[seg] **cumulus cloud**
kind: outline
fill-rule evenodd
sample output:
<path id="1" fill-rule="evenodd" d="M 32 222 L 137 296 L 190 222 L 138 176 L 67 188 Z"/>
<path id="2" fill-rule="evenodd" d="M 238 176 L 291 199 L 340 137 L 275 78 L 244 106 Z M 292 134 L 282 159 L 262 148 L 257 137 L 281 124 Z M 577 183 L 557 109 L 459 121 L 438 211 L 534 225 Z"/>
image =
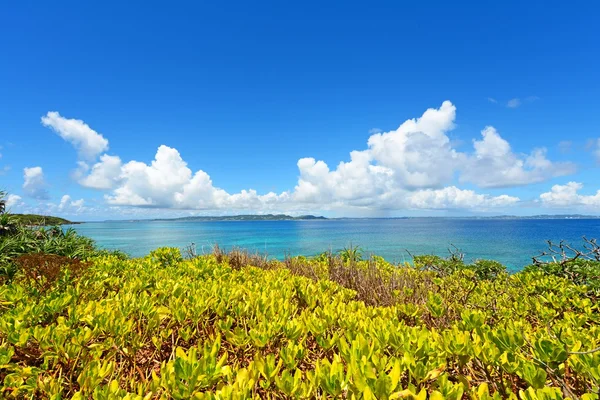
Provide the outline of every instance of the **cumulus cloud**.
<path id="1" fill-rule="evenodd" d="M 110 189 L 116 186 L 120 179 L 122 163 L 120 157 L 105 154 L 100 157 L 100 161 L 96 163 L 91 167 L 91 172 L 88 165 L 84 162 L 79 162 L 79 167 L 78 182 L 84 187 L 96 189 Z"/>
<path id="2" fill-rule="evenodd" d="M 253 190 L 243 190 L 232 195 L 215 186 L 207 173 L 201 170 L 193 174 L 177 150 L 163 145 L 159 147 L 154 160 L 150 164 L 134 161 L 122 165 L 121 184 L 106 199 L 109 204 L 121 206 L 138 206 L 206 210 L 274 210 L 347 209 L 358 208 L 387 209 L 483 209 L 508 206 L 517 202 L 519 198 L 507 196 L 494 197 L 452 187 L 436 190 L 407 191 L 396 184 L 392 171 L 385 167 L 370 164 L 371 158 L 368 152 L 351 152 L 351 161 L 341 163 L 332 172 L 324 162 L 308 158 L 299 160 L 298 165 L 301 174 L 293 192 L 259 194 Z"/>
<path id="3" fill-rule="evenodd" d="M 351 160 L 347 162 L 341 162 L 334 171 L 330 171 L 326 163 L 310 158 L 300 159 L 297 164 L 300 172 L 298 183 L 292 195 L 294 201 L 301 203 L 325 204 L 337 202 L 342 202 L 354 206 L 371 206 L 381 202 L 383 197 L 388 196 L 396 188 L 393 171 L 386 167 L 371 164 L 372 159 L 370 153 L 366 151 L 353 151 L 350 155 Z"/>
<path id="4" fill-rule="evenodd" d="M 65 194 L 62 197 L 57 209 L 62 212 L 75 213 L 79 213 L 85 210 L 84 203 L 85 205 L 84 199 L 72 200 L 70 195 Z"/>
<path id="5" fill-rule="evenodd" d="M 419 119 L 410 119 L 406 121 L 396 130 L 372 135 L 368 141 L 369 153 L 378 165 L 393 171 L 396 180 L 403 186 L 411 188 L 425 188 L 438 187 L 451 180 L 453 173 L 460 161 L 460 155 L 451 147 L 450 140 L 446 134 L 449 130 L 453 129 L 456 112 L 455 106 L 449 101 L 445 101 L 439 109 L 429 108 Z"/>
<path id="6" fill-rule="evenodd" d="M 563 185 L 556 185 L 552 186 L 551 191 L 541 194 L 540 199 L 543 205 L 551 207 L 583 207 L 595 209 L 600 209 L 600 190 L 597 191 L 595 195 L 582 195 L 578 193 L 583 187 L 583 183 L 573 182 L 573 181 Z"/>
<path id="7" fill-rule="evenodd" d="M 81 120 L 64 118 L 57 112 L 49 112 L 40 119 L 43 125 L 52 129 L 65 140 L 71 143 L 77 150 L 80 158 L 86 160 L 94 160 L 100 154 L 108 149 L 108 140 L 91 128 Z"/>
<path id="8" fill-rule="evenodd" d="M 20 196 L 13 194 L 9 194 L 6 198 L 6 205 L 7 209 L 11 209 L 10 208 L 21 204 L 21 200 L 22 200 L 21 196 Z"/>
<path id="9" fill-rule="evenodd" d="M 221 208 L 244 209 L 258 209 L 273 205 L 288 196 L 286 194 L 278 195 L 271 193 L 264 195 L 259 195 L 253 190 L 244 190 L 239 193 L 231 195 L 219 188 L 213 186 L 212 181 L 207 173 L 201 170 L 193 173 L 176 149 L 163 145 L 158 148 L 155 158 L 150 165 L 135 160 L 122 165 L 119 177 L 120 184 L 106 199 L 109 204 L 116 205 L 142 206 L 189 209 L 216 209 Z"/>
<path id="10" fill-rule="evenodd" d="M 485 194 L 478 194 L 471 190 L 462 190 L 453 186 L 437 190 L 424 190 L 416 192 L 410 195 L 409 199 L 409 203 L 413 208 L 428 209 L 447 209 L 451 208 L 460 209 L 485 209 L 510 206 L 516 204 L 520 199 L 516 197 L 506 195 L 502 195 L 493 197 Z"/>
<path id="11" fill-rule="evenodd" d="M 42 168 L 38 166 L 24 169 L 24 177 L 23 192 L 28 196 L 40 200 L 44 200 L 49 198 Z"/>
<path id="12" fill-rule="evenodd" d="M 544 148 L 536 148 L 529 155 L 523 156 L 518 155 L 513 152 L 509 143 L 501 137 L 495 128 L 488 126 L 481 132 L 482 140 L 473 140 L 474 153 L 466 158 L 466 161 L 462 170 L 461 181 L 468 181 L 485 188 L 520 186 L 544 181 L 554 177 L 562 176 L 574 173 L 576 169 L 574 164 L 552 162 L 546 158 L 547 150 Z"/>
<path id="13" fill-rule="evenodd" d="M 113 206 L 153 207 L 196 210 L 300 211 L 307 210 L 333 210 L 472 209 L 481 210 L 513 206 L 520 199 L 507 195 L 493 196 L 455 187 L 456 182 L 469 182 L 483 188 L 520 186 L 575 172 L 571 163 L 559 163 L 549 160 L 545 148 L 534 149 L 528 154 L 515 154 L 508 142 L 492 127 L 486 127 L 481 133 L 481 139 L 474 140 L 472 151 L 460 151 L 456 141 L 450 139 L 449 134 L 455 125 L 456 107 L 449 101 L 444 101 L 439 108 L 430 108 L 419 117 L 405 121 L 397 129 L 385 132 L 372 130 L 365 149 L 350 152 L 349 160 L 341 162 L 331 168 L 323 161 L 308 156 L 297 161 L 299 176 L 294 188 L 285 192 L 260 194 L 251 189 L 229 193 L 215 185 L 208 173 L 202 170 L 193 171 L 177 150 L 162 144 L 150 163 L 133 160 L 126 162 L 117 156 L 104 153 L 96 147 L 95 160 L 80 160 L 77 181 L 84 187 L 109 191 L 105 196 L 106 203 Z M 95 133 L 81 121 L 77 122 Z"/>

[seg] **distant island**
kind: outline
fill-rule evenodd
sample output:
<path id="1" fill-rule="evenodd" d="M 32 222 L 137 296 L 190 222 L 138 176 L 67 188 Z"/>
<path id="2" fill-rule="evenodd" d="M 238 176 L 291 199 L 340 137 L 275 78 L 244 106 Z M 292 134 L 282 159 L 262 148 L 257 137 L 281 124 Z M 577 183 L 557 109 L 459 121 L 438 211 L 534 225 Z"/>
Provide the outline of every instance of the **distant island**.
<path id="1" fill-rule="evenodd" d="M 244 215 L 222 216 L 194 216 L 174 218 L 168 218 L 152 219 L 152 221 L 274 221 L 297 220 L 324 220 L 328 219 L 322 216 L 306 215 L 296 216 L 298 217 L 282 214 L 265 214 L 263 215 Z"/>
<path id="2" fill-rule="evenodd" d="M 73 222 L 60 217 L 40 215 L 34 214 L 11 214 L 11 216 L 18 224 L 34 226 L 51 226 L 73 224 L 77 224 L 80 222 Z"/>

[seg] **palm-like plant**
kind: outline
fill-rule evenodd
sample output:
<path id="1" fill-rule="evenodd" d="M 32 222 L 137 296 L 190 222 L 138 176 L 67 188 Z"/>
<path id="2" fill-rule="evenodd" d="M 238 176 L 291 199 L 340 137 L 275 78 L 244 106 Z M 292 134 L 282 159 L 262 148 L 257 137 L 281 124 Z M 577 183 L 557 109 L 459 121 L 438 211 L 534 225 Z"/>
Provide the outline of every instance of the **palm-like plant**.
<path id="1" fill-rule="evenodd" d="M 0 237 L 12 234 L 16 231 L 17 227 L 11 215 L 7 212 L 6 207 L 6 192 L 0 190 Z"/>
<path id="2" fill-rule="evenodd" d="M 357 262 L 362 260 L 362 253 L 363 253 L 361 248 L 357 246 L 352 246 L 352 244 L 350 244 L 350 245 L 339 252 L 340 257 L 341 257 L 344 262 L 353 262 L 351 263 Z"/>
<path id="3" fill-rule="evenodd" d="M 0 214 L 4 214 L 6 211 L 6 192 L 0 190 Z"/>

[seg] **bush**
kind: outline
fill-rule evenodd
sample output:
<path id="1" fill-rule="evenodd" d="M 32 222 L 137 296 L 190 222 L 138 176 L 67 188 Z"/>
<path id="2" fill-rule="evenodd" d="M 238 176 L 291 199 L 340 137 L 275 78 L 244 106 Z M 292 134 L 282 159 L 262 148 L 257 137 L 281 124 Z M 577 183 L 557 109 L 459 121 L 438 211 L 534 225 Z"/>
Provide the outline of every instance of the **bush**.
<path id="1" fill-rule="evenodd" d="M 477 260 L 472 264 L 465 266 L 465 268 L 473 271 L 478 279 L 483 280 L 493 280 L 497 278 L 500 274 L 506 274 L 507 270 L 505 266 L 498 262 L 493 260 Z"/>
<path id="2" fill-rule="evenodd" d="M 70 278 L 77 278 L 89 267 L 90 263 L 74 259 L 68 257 L 50 254 L 39 253 L 37 254 L 27 254 L 19 256 L 15 261 L 20 270 L 28 284 L 37 289 L 38 292 L 44 293 L 54 286 L 54 285 L 64 274 L 68 274 Z"/>
<path id="3" fill-rule="evenodd" d="M 525 267 L 524 271 L 538 271 L 546 275 L 555 276 L 567 279 L 575 284 L 587 286 L 590 293 L 595 296 L 600 296 L 600 246 L 595 239 L 588 239 L 583 236 L 583 250 L 575 248 L 561 241 L 558 244 L 548 241 L 548 250 L 533 258 L 533 264 Z"/>
<path id="4" fill-rule="evenodd" d="M 529 265 L 524 268 L 525 271 L 539 271 L 546 275 L 558 276 L 567 279 L 576 284 L 581 285 L 586 285 L 592 293 L 600 297 L 600 261 L 580 259 L 576 259 L 563 262 L 554 262 Z"/>
<path id="5" fill-rule="evenodd" d="M 161 247 L 150 252 L 149 257 L 152 261 L 157 263 L 163 267 L 170 267 L 175 265 L 179 262 L 183 260 L 180 249 L 179 248 L 165 247 Z"/>
<path id="6" fill-rule="evenodd" d="M 414 268 L 423 271 L 431 271 L 440 276 L 448 276 L 464 268 L 465 266 L 464 262 L 461 258 L 451 257 L 447 259 L 434 255 L 418 255 L 413 257 Z"/>

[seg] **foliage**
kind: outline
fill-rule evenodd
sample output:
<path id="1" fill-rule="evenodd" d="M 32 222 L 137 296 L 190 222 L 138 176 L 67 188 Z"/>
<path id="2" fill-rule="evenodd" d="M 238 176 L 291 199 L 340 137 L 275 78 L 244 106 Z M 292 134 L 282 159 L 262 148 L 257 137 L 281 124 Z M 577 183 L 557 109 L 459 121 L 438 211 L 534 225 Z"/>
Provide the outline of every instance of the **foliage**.
<path id="1" fill-rule="evenodd" d="M 0 237 L 7 236 L 12 234 L 16 231 L 17 225 L 16 221 L 11 214 L 7 213 L 6 204 L 6 198 L 7 196 L 6 192 L 0 190 Z"/>
<path id="2" fill-rule="evenodd" d="M 0 214 L 4 214 L 6 211 L 6 201 L 7 193 L 4 191 L 0 190 Z"/>
<path id="3" fill-rule="evenodd" d="M 0 213 L 0 237 L 5 237 L 14 234 L 17 230 L 18 226 L 14 218 L 10 214 L 4 213 Z"/>
<path id="4" fill-rule="evenodd" d="M 49 290 L 65 273 L 76 278 L 82 275 L 83 271 L 89 266 L 89 262 L 83 262 L 77 259 L 73 259 L 63 256 L 49 254 L 40 253 L 36 254 L 25 254 L 18 257 L 14 262 L 19 268 L 23 275 L 23 279 L 34 289 L 39 293 L 43 293 Z"/>
<path id="5" fill-rule="evenodd" d="M 24 254 L 43 253 L 59 255 L 82 259 L 90 257 L 96 253 L 96 248 L 93 240 L 83 236 L 78 235 L 74 229 L 70 228 L 64 231 L 60 227 L 42 228 L 33 229 L 33 228 L 19 227 L 15 234 L 0 238 L 0 253 L 5 260 L 13 260 L 20 255 Z"/>
<path id="6" fill-rule="evenodd" d="M 352 246 L 352 244 L 350 244 L 350 245 L 339 252 L 339 255 L 344 262 L 355 262 L 360 261 L 362 260 L 363 252 L 361 248 L 357 246 Z"/>
<path id="7" fill-rule="evenodd" d="M 587 289 L 563 278 L 532 271 L 510 275 L 496 272 L 498 265 L 479 263 L 479 269 L 461 267 L 442 273 L 422 267 L 393 266 L 376 257 L 352 263 L 332 255 L 315 259 L 297 257 L 278 262 L 242 252 L 233 255 L 222 252 L 183 260 L 177 249 L 158 249 L 145 258 L 124 260 L 110 255 L 93 258 L 89 267 L 76 277 L 65 274 L 61 282 L 44 292 L 32 291 L 32 281 L 20 278 L 0 287 L 0 393 L 4 398 L 148 399 L 153 398 L 240 399 L 249 398 L 462 399 L 555 399 L 568 398 L 597 399 L 600 382 L 600 304 L 587 297 Z M 382 302 L 350 288 L 360 282 L 391 283 L 394 289 Z"/>
<path id="8" fill-rule="evenodd" d="M 36 226 L 52 226 L 74 224 L 74 222 L 58 217 L 33 214 L 11 214 L 16 223 L 23 225 Z"/>
<path id="9" fill-rule="evenodd" d="M 58 256 L 67 257 L 74 260 L 84 260 L 91 257 L 112 254 L 122 259 L 127 258 L 127 255 L 119 251 L 114 252 L 98 249 L 92 239 L 78 235 L 72 227 L 64 231 L 60 226 L 45 227 L 41 226 L 35 227 L 27 226 L 33 223 L 40 225 L 50 222 L 65 223 L 69 221 L 52 217 L 43 221 L 32 219 L 27 216 L 6 213 L 5 202 L 5 193 L 0 190 L 0 201 L 2 212 L 0 212 L 0 281 L 11 281 L 19 271 L 19 264 L 34 267 L 32 262 L 25 262 L 26 258 L 20 260 L 24 262 L 17 262 L 20 256 L 27 255 L 39 255 L 43 258 L 48 255 L 47 260 L 55 260 L 49 263 L 53 266 Z M 45 277 L 52 281 L 51 275 Z M 42 269 L 45 264 L 37 266 Z M 54 270 L 60 268 L 55 265 Z M 27 274 L 29 270 L 22 271 Z M 69 260 L 68 265 L 73 264 Z"/>
<path id="10" fill-rule="evenodd" d="M 525 271 L 540 271 L 545 274 L 565 278 L 577 284 L 583 285 L 587 285 L 590 290 L 600 297 L 600 261 L 580 259 L 576 259 L 564 263 L 554 262 L 536 265 L 532 265 L 525 267 Z"/>
<path id="11" fill-rule="evenodd" d="M 589 289 L 590 293 L 596 296 L 600 296 L 600 246 L 595 239 L 588 239 L 584 237 L 583 249 L 577 249 L 562 241 L 556 244 L 548 240 L 548 250 L 536 257 L 533 257 L 533 264 L 524 268 L 527 271 L 540 271 L 546 275 L 550 275 L 565 278 L 579 285 L 586 285 Z"/>
<path id="12" fill-rule="evenodd" d="M 150 252 L 149 256 L 152 261 L 163 267 L 172 267 L 178 264 L 184 258 L 182 258 L 180 250 L 177 248 L 162 247 L 164 248 L 159 248 Z"/>
<path id="13" fill-rule="evenodd" d="M 487 280 L 494 279 L 507 272 L 506 267 L 497 261 L 489 260 L 477 260 L 470 264 L 466 264 L 462 255 L 451 254 L 449 258 L 444 258 L 433 255 L 421 255 L 413 257 L 415 267 L 420 270 L 433 272 L 439 276 L 447 276 L 462 270 L 468 270 L 472 271 L 477 279 L 482 280 Z"/>

